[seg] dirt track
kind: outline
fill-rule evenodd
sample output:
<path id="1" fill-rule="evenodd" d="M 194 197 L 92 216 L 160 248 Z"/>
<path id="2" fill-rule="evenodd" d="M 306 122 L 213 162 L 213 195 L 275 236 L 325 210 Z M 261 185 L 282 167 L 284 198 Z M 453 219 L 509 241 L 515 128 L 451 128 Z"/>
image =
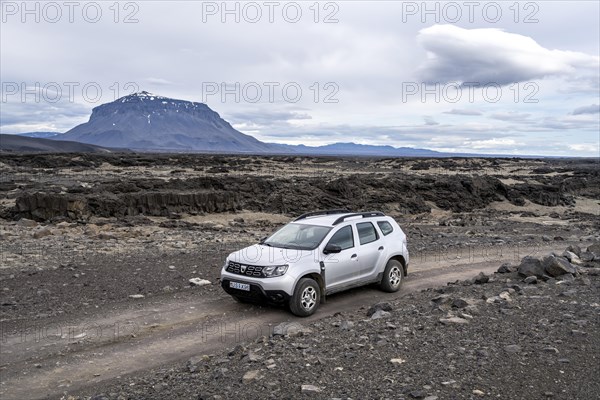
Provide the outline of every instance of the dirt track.
<path id="1" fill-rule="evenodd" d="M 133 310 L 127 305 L 109 311 L 101 310 L 91 315 L 83 315 L 48 325 L 38 324 L 26 334 L 10 335 L 3 342 L 2 358 L 4 367 L 0 395 L 5 399 L 41 398 L 76 392 L 88 386 L 95 386 L 126 374 L 208 353 L 262 336 L 269 336 L 273 326 L 284 321 L 298 321 L 304 323 L 327 317 L 339 312 L 351 311 L 382 300 L 388 301 L 422 289 L 442 286 L 448 282 L 470 278 L 480 271 L 492 274 L 503 261 L 514 262 L 516 257 L 550 251 L 551 247 L 543 248 L 535 247 L 521 249 L 521 254 L 507 253 L 504 258 L 491 260 L 473 259 L 466 264 L 455 260 L 440 260 L 439 255 L 430 254 L 430 261 L 410 265 L 410 274 L 400 293 L 390 295 L 369 287 L 331 296 L 315 316 L 307 319 L 296 318 L 287 312 L 276 308 L 237 304 L 227 296 L 217 293 L 206 296 L 202 293 L 192 293 L 176 300 L 165 298 L 147 302 L 141 299 Z"/>

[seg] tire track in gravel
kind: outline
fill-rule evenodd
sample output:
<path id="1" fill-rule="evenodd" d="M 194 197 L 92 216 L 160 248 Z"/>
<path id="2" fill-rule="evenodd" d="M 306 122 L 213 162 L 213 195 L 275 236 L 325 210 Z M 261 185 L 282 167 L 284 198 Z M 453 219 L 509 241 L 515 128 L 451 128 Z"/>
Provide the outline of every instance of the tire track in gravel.
<path id="1" fill-rule="evenodd" d="M 278 308 L 234 303 L 226 294 L 205 298 L 196 298 L 144 305 L 141 309 L 109 312 L 99 311 L 100 316 L 81 318 L 52 331 L 55 335 L 48 334 L 40 340 L 33 335 L 29 337 L 17 336 L 2 339 L 2 357 L 0 395 L 2 399 L 44 398 L 48 396 L 59 396 L 66 391 L 72 393 L 80 389 L 136 372 L 203 354 L 209 354 L 264 335 L 268 336 L 276 324 L 292 321 L 304 324 L 330 316 L 338 312 L 354 312 L 358 309 L 380 301 L 397 299 L 415 291 L 444 285 L 448 282 L 470 278 L 480 272 L 493 273 L 502 262 L 518 260 L 525 255 L 550 251 L 551 247 L 531 247 L 509 252 L 495 257 L 468 255 L 464 261 L 456 257 L 440 257 L 436 255 L 411 260 L 409 274 L 400 292 L 392 294 L 382 292 L 372 286 L 355 289 L 329 297 L 316 314 L 308 318 L 298 318 Z M 66 326 L 88 327 L 70 332 Z M 88 335 L 80 336 L 84 330 Z"/>

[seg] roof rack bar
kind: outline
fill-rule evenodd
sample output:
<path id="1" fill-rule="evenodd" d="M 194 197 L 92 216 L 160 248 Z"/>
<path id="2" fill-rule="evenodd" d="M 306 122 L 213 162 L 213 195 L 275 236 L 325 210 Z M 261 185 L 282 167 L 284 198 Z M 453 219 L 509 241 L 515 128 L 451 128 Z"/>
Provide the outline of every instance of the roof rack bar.
<path id="1" fill-rule="evenodd" d="M 360 216 L 363 218 L 377 217 L 386 215 L 382 212 L 377 211 L 373 211 L 371 212 L 355 213 L 342 216 L 334 221 L 332 225 L 334 226 L 340 223 L 345 221 L 346 218 L 356 217 Z"/>
<path id="2" fill-rule="evenodd" d="M 293 222 L 298 221 L 310 217 L 322 215 L 340 214 L 345 213 L 351 213 L 351 211 L 346 209 L 332 209 L 330 210 L 316 211 L 303 214 L 298 217 Z"/>

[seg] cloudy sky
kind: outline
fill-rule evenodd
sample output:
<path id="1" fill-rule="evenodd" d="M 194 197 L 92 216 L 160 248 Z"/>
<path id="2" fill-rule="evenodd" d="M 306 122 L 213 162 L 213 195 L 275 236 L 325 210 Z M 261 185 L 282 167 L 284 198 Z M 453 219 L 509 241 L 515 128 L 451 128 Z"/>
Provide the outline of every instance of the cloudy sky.
<path id="1" fill-rule="evenodd" d="M 93 107 L 141 89 L 168 97 L 204 102 L 243 132 L 269 142 L 313 145 L 346 142 L 427 148 L 442 151 L 514 154 L 600 156 L 599 1 L 474 2 L 314 1 L 221 2 L 192 1 L 78 2 L 2 2 L 0 76 L 2 87 L 0 132 L 65 131 L 87 120 Z"/>

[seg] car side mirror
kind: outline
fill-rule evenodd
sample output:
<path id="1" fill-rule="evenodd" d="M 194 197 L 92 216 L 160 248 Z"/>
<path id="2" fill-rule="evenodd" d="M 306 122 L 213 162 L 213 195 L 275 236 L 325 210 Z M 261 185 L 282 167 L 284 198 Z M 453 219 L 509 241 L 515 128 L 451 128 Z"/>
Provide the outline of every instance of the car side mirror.
<path id="1" fill-rule="evenodd" d="M 324 254 L 338 253 L 342 251 L 341 246 L 332 243 L 328 243 L 325 247 L 323 251 Z"/>

